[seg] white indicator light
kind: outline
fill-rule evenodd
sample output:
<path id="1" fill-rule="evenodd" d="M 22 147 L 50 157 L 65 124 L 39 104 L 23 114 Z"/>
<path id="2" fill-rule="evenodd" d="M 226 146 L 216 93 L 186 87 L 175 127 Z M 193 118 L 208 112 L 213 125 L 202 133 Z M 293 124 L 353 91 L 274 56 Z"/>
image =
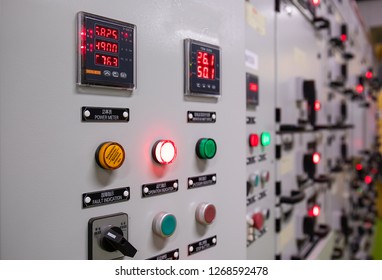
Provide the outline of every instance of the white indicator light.
<path id="1" fill-rule="evenodd" d="M 155 161 L 161 164 L 168 164 L 173 162 L 173 161 L 176 157 L 177 152 L 175 144 L 170 140 L 161 140 L 157 142 L 156 143 L 153 148 L 153 156 Z"/>

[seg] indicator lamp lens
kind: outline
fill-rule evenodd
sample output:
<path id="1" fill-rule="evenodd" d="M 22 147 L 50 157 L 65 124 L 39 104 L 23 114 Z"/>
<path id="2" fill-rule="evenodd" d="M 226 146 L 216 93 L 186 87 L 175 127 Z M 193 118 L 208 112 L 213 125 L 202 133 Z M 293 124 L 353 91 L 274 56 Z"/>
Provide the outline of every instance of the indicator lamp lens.
<path id="1" fill-rule="evenodd" d="M 361 93 L 365 90 L 364 89 L 363 85 L 360 84 L 356 86 L 356 91 L 357 93 Z"/>
<path id="2" fill-rule="evenodd" d="M 315 152 L 312 157 L 313 163 L 318 164 L 320 162 L 321 156 L 318 152 Z"/>
<path id="3" fill-rule="evenodd" d="M 196 145 L 196 152 L 198 157 L 202 159 L 211 159 L 216 155 L 217 147 L 216 142 L 211 138 L 200 138 Z"/>
<path id="4" fill-rule="evenodd" d="M 250 134 L 249 139 L 249 143 L 250 147 L 257 147 L 259 143 L 259 138 L 257 134 Z"/>
<path id="5" fill-rule="evenodd" d="M 342 34 L 341 37 L 341 41 L 344 42 L 347 40 L 347 35 L 346 34 Z"/>
<path id="6" fill-rule="evenodd" d="M 372 181 L 372 177 L 368 175 L 366 177 L 365 175 L 364 181 L 366 184 L 370 184 Z"/>
<path id="7" fill-rule="evenodd" d="M 156 143 L 153 148 L 153 156 L 155 161 L 161 164 L 169 164 L 173 162 L 176 157 L 177 153 L 177 150 L 175 145 L 173 141 L 169 140 L 161 140 L 157 142 Z"/>
<path id="8" fill-rule="evenodd" d="M 321 5 L 320 4 L 320 0 L 312 0 L 312 4 L 315 6 Z"/>
<path id="9" fill-rule="evenodd" d="M 366 78 L 368 79 L 372 79 L 373 75 L 372 71 L 367 71 L 365 75 Z"/>
<path id="10" fill-rule="evenodd" d="M 321 104 L 317 99 L 314 103 L 314 109 L 315 111 L 319 111 L 321 108 Z"/>
<path id="11" fill-rule="evenodd" d="M 258 92 L 258 84 L 254 83 L 249 83 L 249 87 L 250 91 L 257 92 Z"/>
<path id="12" fill-rule="evenodd" d="M 263 132 L 261 135 L 261 145 L 264 146 L 268 146 L 271 142 L 271 136 L 269 132 Z"/>
<path id="13" fill-rule="evenodd" d="M 362 164 L 359 163 L 355 165 L 357 166 L 355 167 L 357 171 L 361 171 L 363 167 Z"/>
<path id="14" fill-rule="evenodd" d="M 314 205 L 310 210 L 309 208 L 308 214 L 309 216 L 314 217 L 318 217 L 320 214 L 320 206 L 316 205 Z"/>

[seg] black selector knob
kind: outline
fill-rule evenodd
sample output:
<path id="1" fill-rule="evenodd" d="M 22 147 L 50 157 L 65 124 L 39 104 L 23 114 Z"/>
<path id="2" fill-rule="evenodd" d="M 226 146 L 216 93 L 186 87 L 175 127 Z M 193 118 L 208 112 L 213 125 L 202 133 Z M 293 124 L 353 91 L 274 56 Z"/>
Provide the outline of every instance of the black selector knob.
<path id="1" fill-rule="evenodd" d="M 110 227 L 105 230 L 101 235 L 100 244 L 103 249 L 109 252 L 113 252 L 117 250 L 121 252 L 124 255 L 133 258 L 137 252 L 137 249 L 124 238 L 121 228 L 114 226 L 115 227 Z"/>

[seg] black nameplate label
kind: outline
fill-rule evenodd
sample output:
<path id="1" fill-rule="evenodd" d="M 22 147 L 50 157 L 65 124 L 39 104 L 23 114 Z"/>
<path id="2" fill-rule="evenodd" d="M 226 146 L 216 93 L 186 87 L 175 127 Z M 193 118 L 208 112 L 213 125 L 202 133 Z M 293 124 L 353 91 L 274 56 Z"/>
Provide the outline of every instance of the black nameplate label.
<path id="1" fill-rule="evenodd" d="M 216 246 L 217 242 L 217 236 L 214 236 L 209 238 L 193 243 L 188 245 L 188 255 L 193 255 L 200 252 L 210 248 Z"/>
<path id="2" fill-rule="evenodd" d="M 262 230 L 256 232 L 253 236 L 253 240 L 247 240 L 247 247 L 249 246 L 264 235 L 266 234 L 267 230 L 267 228 L 265 228 L 261 229 Z"/>
<path id="3" fill-rule="evenodd" d="M 173 180 L 171 181 L 154 183 L 150 184 L 146 184 L 142 185 L 142 198 L 155 196 L 174 192 L 178 191 L 178 187 L 179 185 L 178 180 Z"/>
<path id="4" fill-rule="evenodd" d="M 148 259 L 146 260 L 179 260 L 179 249 L 175 249 L 175 250 L 167 252 L 163 254 L 158 255 Z"/>
<path id="5" fill-rule="evenodd" d="M 130 187 L 123 187 L 125 188 L 120 188 L 101 191 L 97 192 L 93 192 L 87 193 L 82 194 L 82 208 L 87 208 L 106 205 L 115 203 L 128 201 L 130 198 Z"/>
<path id="6" fill-rule="evenodd" d="M 216 112 L 210 112 L 192 111 L 188 111 L 187 114 L 187 121 L 190 123 L 215 123 L 216 121 Z"/>
<path id="7" fill-rule="evenodd" d="M 246 205 L 248 206 L 254 203 L 259 200 L 264 199 L 262 198 L 266 197 L 267 193 L 265 190 L 261 192 L 257 195 L 252 196 L 248 198 L 247 199 L 247 203 Z"/>
<path id="8" fill-rule="evenodd" d="M 264 161 L 268 158 L 266 156 L 268 155 L 264 154 L 262 154 L 258 156 L 258 160 L 259 162 Z"/>
<path id="9" fill-rule="evenodd" d="M 195 177 L 192 177 L 188 178 L 188 189 L 192 189 L 202 187 L 204 187 L 216 184 L 217 179 L 216 174 L 211 174 L 207 175 Z"/>
<path id="10" fill-rule="evenodd" d="M 128 108 L 121 108 L 99 107 L 82 107 L 82 112 L 81 110 L 82 117 L 82 121 L 85 122 L 129 122 L 130 117 L 130 113 Z"/>
<path id="11" fill-rule="evenodd" d="M 254 117 L 246 117 L 246 124 L 256 124 L 256 118 Z"/>
<path id="12" fill-rule="evenodd" d="M 256 156 L 250 156 L 252 157 L 247 157 L 246 165 L 247 164 L 248 165 L 256 163 Z"/>

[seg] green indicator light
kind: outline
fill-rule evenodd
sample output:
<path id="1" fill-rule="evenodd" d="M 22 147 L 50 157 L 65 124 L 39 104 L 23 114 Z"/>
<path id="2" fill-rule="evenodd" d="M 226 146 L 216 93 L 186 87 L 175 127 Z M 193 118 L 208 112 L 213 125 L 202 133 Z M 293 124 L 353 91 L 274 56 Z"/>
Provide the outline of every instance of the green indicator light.
<path id="1" fill-rule="evenodd" d="M 209 138 L 202 138 L 201 140 L 200 138 L 196 145 L 196 152 L 199 158 L 204 159 L 211 159 L 216 155 L 217 147 L 216 143 L 213 139 Z"/>
<path id="2" fill-rule="evenodd" d="M 261 135 L 261 145 L 264 146 L 268 146 L 270 144 L 271 140 L 271 136 L 269 132 L 263 132 Z"/>
<path id="3" fill-rule="evenodd" d="M 164 236 L 171 236 L 175 231 L 177 223 L 175 216 L 170 214 L 168 214 L 163 217 L 161 225 L 161 230 Z"/>

